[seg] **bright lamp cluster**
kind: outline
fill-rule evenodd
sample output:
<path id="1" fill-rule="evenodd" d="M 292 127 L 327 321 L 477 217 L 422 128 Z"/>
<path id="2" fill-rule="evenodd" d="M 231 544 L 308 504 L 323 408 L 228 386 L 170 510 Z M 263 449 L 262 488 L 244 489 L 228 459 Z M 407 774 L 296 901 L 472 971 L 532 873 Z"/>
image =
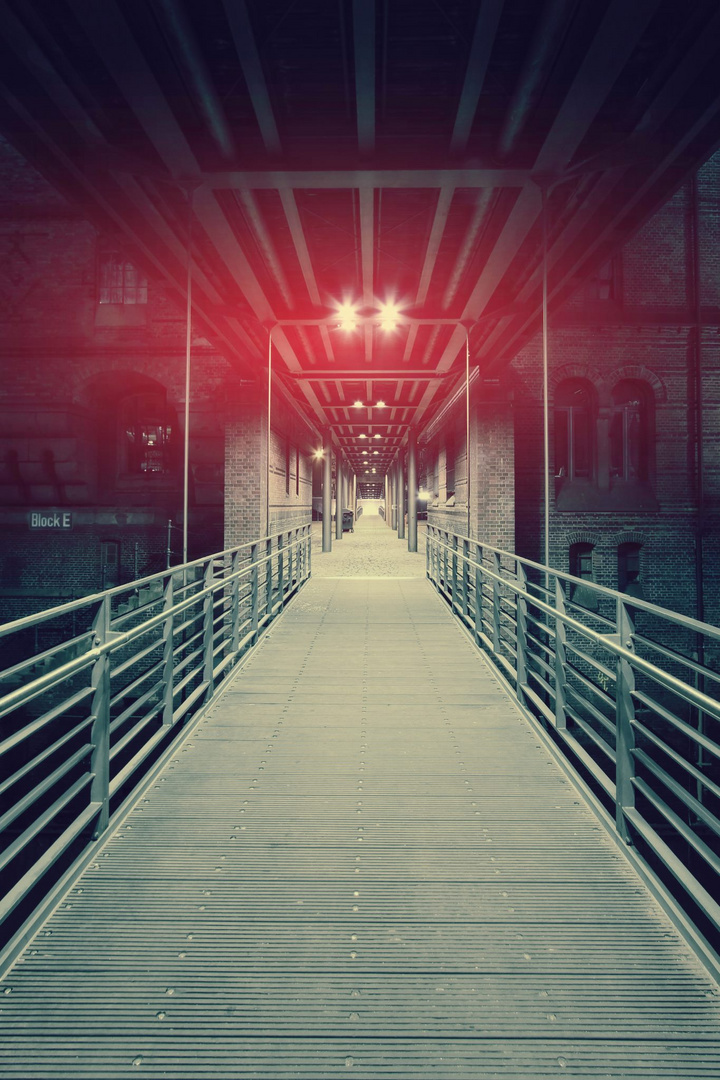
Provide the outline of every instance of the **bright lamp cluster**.
<path id="1" fill-rule="evenodd" d="M 359 315 L 358 306 L 348 300 L 338 306 L 338 327 L 347 332 L 353 332 L 362 324 L 377 324 L 383 331 L 390 332 L 396 329 L 400 316 L 400 309 L 394 301 L 387 301 L 378 305 L 378 313 L 367 317 Z"/>

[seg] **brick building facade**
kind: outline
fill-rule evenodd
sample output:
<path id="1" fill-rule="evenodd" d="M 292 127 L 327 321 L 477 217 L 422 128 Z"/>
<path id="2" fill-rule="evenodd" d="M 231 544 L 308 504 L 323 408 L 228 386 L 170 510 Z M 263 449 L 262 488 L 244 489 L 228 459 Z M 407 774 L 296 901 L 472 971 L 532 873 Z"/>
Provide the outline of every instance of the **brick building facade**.
<path id="1" fill-rule="evenodd" d="M 600 272 L 549 318 L 550 561 L 553 566 L 715 623 L 720 619 L 717 567 L 720 545 L 720 249 L 717 242 L 720 199 L 720 156 L 714 157 L 670 200 Z M 477 494 L 471 489 L 471 535 L 538 561 L 543 559 L 543 490 L 542 342 L 540 333 L 517 356 L 497 384 L 472 383 L 473 422 L 485 406 L 489 423 L 475 451 Z M 424 450 L 425 484 L 432 495 L 428 519 L 458 532 L 466 532 L 465 403 L 462 394 L 443 426 L 431 431 Z"/>
<path id="2" fill-rule="evenodd" d="M 185 389 L 185 312 L 163 287 L 136 268 L 113 237 L 99 234 L 5 142 L 0 145 L 0 309 L 2 381 L 0 408 L 0 621 L 150 573 L 181 560 Z M 191 558 L 263 535 L 267 526 L 267 396 L 256 384 L 240 379 L 197 327 L 192 340 L 189 469 L 189 554 Z M 272 395 L 270 531 L 292 527 L 311 518 L 311 453 L 317 442 L 314 432 L 282 395 Z"/>

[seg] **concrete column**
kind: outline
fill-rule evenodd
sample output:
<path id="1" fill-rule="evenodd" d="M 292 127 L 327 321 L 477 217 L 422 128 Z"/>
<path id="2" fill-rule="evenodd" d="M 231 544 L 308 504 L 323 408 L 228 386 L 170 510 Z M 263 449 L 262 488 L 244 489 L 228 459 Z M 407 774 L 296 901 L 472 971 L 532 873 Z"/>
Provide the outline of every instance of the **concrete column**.
<path id="1" fill-rule="evenodd" d="M 415 430 L 411 428 L 408 437 L 408 460 L 407 464 L 408 486 L 408 551 L 417 553 L 417 439 Z"/>
<path id="2" fill-rule="evenodd" d="M 397 463 L 393 462 L 389 475 L 390 483 L 391 518 L 390 523 L 392 530 L 397 530 Z"/>
<path id="3" fill-rule="evenodd" d="M 335 536 L 337 540 L 341 540 L 343 535 L 342 530 L 343 487 L 343 464 L 341 455 L 339 451 L 336 452 L 336 519 Z"/>
<path id="4" fill-rule="evenodd" d="M 325 432 L 323 443 L 323 475 L 322 498 L 322 552 L 328 552 L 332 551 L 332 529 L 331 512 L 332 484 L 332 449 L 329 432 Z"/>
<path id="5" fill-rule="evenodd" d="M 405 484 L 404 461 L 404 455 L 401 450 L 398 456 L 397 471 L 397 533 L 399 539 L 405 539 Z"/>

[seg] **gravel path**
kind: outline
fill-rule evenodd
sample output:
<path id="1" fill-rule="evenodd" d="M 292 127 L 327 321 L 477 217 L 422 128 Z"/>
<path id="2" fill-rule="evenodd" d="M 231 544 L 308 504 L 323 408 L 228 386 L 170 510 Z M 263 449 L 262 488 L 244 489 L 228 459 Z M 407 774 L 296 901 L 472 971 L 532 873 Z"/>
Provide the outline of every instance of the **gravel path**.
<path id="1" fill-rule="evenodd" d="M 322 524 L 318 522 L 313 523 L 312 542 L 312 576 L 318 578 L 378 577 L 391 578 L 421 578 L 425 576 L 425 524 L 418 526 L 418 553 L 409 553 L 407 547 L 407 539 L 399 540 L 396 532 L 387 526 L 382 518 L 376 515 L 361 515 L 356 524 L 354 533 L 345 532 L 342 541 L 336 541 L 333 530 L 332 552 L 322 553 Z"/>

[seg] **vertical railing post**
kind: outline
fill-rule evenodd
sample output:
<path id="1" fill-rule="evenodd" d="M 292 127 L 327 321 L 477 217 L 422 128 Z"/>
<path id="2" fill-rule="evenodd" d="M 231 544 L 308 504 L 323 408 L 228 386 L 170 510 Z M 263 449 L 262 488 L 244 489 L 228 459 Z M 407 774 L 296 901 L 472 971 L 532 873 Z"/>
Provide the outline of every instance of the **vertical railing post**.
<path id="1" fill-rule="evenodd" d="M 265 582 L 266 604 L 265 613 L 271 617 L 273 605 L 272 600 L 273 594 L 272 537 L 268 537 L 266 541 L 266 550 L 265 571 L 266 577 Z"/>
<path id="2" fill-rule="evenodd" d="M 311 524 L 305 525 L 305 563 L 304 572 L 305 578 L 309 578 L 311 576 L 312 564 L 312 528 Z"/>
<path id="3" fill-rule="evenodd" d="M 444 529 L 442 532 L 442 582 L 443 588 L 446 592 L 448 589 L 448 534 Z"/>
<path id="4" fill-rule="evenodd" d="M 284 533 L 280 533 L 277 540 L 278 556 L 278 587 L 279 609 L 281 612 L 284 608 L 284 590 L 285 584 L 284 569 L 285 565 L 284 558 L 284 550 L 285 542 Z"/>
<path id="5" fill-rule="evenodd" d="M 429 524 L 426 530 L 425 557 L 425 569 L 427 578 L 432 581 L 431 560 L 431 545 L 432 541 L 431 532 L 431 527 Z"/>
<path id="6" fill-rule="evenodd" d="M 468 564 L 469 548 L 469 543 L 468 539 L 463 537 L 461 542 L 462 546 L 461 557 L 461 593 L 462 611 L 464 618 L 467 618 L 469 609 L 468 606 L 468 574 L 469 568 Z"/>
<path id="7" fill-rule="evenodd" d="M 230 610 L 230 651 L 233 655 L 238 652 L 240 637 L 240 580 L 238 572 L 240 568 L 240 552 L 235 550 L 230 559 L 230 573 L 231 577 L 230 594 L 231 599 Z"/>
<path id="8" fill-rule="evenodd" d="M 493 555 L 493 567 L 496 577 L 494 577 L 492 590 L 493 600 L 492 624 L 493 628 L 493 651 L 500 656 L 501 646 L 501 607 L 500 578 L 502 569 L 500 556 L 496 551 Z"/>
<path id="9" fill-rule="evenodd" d="M 623 657 L 618 656 L 616 664 L 616 825 L 619 833 L 628 844 L 632 843 L 625 812 L 635 806 L 635 791 L 634 786 L 635 768 L 634 747 L 635 743 L 633 725 L 635 715 L 633 697 L 635 679 L 633 665 Z M 634 620 L 625 602 L 618 597 L 616 627 L 619 644 L 626 650 L 633 649 Z"/>
<path id="10" fill-rule="evenodd" d="M 209 699 L 212 695 L 214 690 L 214 625 L 214 592 L 210 591 L 203 597 L 203 680 L 207 685 L 205 697 Z M 203 588 L 210 588 L 213 583 L 213 559 L 208 559 L 203 578 Z"/>
<path id="11" fill-rule="evenodd" d="M 256 644 L 258 636 L 259 614 L 258 610 L 259 604 L 259 597 L 258 548 L 258 543 L 254 542 L 251 547 L 250 598 L 250 606 L 251 628 L 253 634 L 252 645 Z"/>
<path id="12" fill-rule="evenodd" d="M 458 538 L 456 534 L 452 534 L 451 580 L 451 607 L 453 611 L 455 610 L 456 598 L 458 591 Z"/>
<path id="13" fill-rule="evenodd" d="M 516 577 L 518 588 L 516 595 L 516 692 L 521 704 L 525 701 L 524 689 L 528 684 L 528 666 L 527 661 L 528 653 L 527 586 L 527 578 L 524 567 L 520 562 L 516 560 Z"/>
<path id="14" fill-rule="evenodd" d="M 163 625 L 163 726 L 171 726 L 174 718 L 174 616 L 172 612 L 174 601 L 173 596 L 174 592 L 173 577 L 169 572 L 164 591 L 164 608 L 166 615 Z"/>
<path id="15" fill-rule="evenodd" d="M 93 689 L 92 708 L 93 723 L 91 736 L 93 746 L 90 765 L 92 776 L 90 799 L 100 807 L 94 826 L 93 839 L 99 837 L 106 829 L 109 821 L 110 741 L 110 652 L 102 651 L 95 661 L 91 674 L 91 684 Z M 93 644 L 95 648 L 101 648 L 108 642 L 110 635 L 110 598 L 107 594 L 101 602 L 93 624 L 94 635 Z"/>
<path id="16" fill-rule="evenodd" d="M 566 611 L 566 601 L 563 581 L 556 577 L 555 582 L 555 642 L 554 661 L 555 683 L 555 727 L 563 731 L 567 726 L 566 699 L 566 639 L 567 633 L 564 618 Z"/>
<path id="17" fill-rule="evenodd" d="M 475 559 L 476 563 L 475 574 L 475 608 L 474 612 L 475 630 L 475 640 L 477 645 L 480 645 L 481 637 L 483 630 L 483 608 L 484 604 L 483 589 L 483 574 L 482 570 L 483 560 L 483 549 L 481 543 L 475 543 L 476 552 Z"/>

